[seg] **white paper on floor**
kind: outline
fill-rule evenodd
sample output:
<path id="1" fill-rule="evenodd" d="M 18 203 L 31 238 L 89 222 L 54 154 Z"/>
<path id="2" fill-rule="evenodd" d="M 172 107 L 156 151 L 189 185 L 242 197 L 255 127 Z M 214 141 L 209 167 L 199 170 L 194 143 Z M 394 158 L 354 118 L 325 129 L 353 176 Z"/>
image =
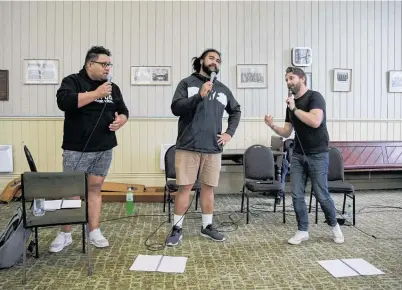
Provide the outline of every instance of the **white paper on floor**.
<path id="1" fill-rule="evenodd" d="M 143 255 L 139 254 L 132 265 L 129 270 L 132 271 L 147 271 L 156 272 L 177 273 L 184 273 L 187 261 L 187 257 L 177 257 L 158 255 Z"/>
<path id="2" fill-rule="evenodd" d="M 324 268 L 332 275 L 335 277 L 347 277 L 365 275 L 375 275 L 386 274 L 363 259 L 338 259 L 336 260 L 328 260 L 318 261 L 319 264 Z"/>

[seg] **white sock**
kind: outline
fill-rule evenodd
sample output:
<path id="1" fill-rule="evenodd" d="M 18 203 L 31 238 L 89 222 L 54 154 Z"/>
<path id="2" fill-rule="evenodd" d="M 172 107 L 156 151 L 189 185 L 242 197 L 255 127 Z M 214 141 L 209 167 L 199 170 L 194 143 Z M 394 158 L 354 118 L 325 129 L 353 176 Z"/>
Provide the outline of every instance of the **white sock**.
<path id="1" fill-rule="evenodd" d="M 182 228 L 182 225 L 184 217 L 185 216 L 179 215 L 174 214 L 173 226 L 177 226 L 178 228 Z"/>
<path id="2" fill-rule="evenodd" d="M 202 225 L 204 230 L 209 224 L 212 224 L 213 216 L 213 214 L 202 214 Z"/>

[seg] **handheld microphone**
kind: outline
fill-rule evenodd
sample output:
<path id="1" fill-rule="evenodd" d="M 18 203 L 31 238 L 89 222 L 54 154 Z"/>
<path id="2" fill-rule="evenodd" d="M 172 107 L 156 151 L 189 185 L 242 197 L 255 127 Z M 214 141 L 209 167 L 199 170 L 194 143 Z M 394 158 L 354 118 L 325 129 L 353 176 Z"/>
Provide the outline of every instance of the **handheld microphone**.
<path id="1" fill-rule="evenodd" d="M 217 76 L 216 72 L 212 72 L 211 75 L 210 80 L 213 84 L 214 82 L 215 81 Z"/>
<path id="2" fill-rule="evenodd" d="M 293 95 L 292 89 L 291 91 L 289 88 L 288 94 L 288 98 L 291 98 Z M 289 101 L 287 101 L 286 102 L 289 106 Z"/>
<path id="3" fill-rule="evenodd" d="M 107 82 L 111 83 L 112 81 L 112 75 L 110 74 L 108 74 L 107 78 Z"/>

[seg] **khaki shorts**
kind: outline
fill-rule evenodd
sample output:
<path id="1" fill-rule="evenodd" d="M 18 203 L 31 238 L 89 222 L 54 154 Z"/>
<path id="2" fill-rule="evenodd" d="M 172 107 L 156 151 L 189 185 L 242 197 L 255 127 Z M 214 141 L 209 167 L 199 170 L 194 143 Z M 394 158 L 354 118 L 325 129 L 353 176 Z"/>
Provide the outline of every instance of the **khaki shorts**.
<path id="1" fill-rule="evenodd" d="M 218 185 L 221 168 L 221 154 L 208 154 L 196 152 L 181 150 L 176 150 L 175 159 L 176 181 L 177 185 L 187 185 L 194 184 L 197 178 L 198 169 L 200 169 L 199 182 L 213 187 L 217 187 Z"/>

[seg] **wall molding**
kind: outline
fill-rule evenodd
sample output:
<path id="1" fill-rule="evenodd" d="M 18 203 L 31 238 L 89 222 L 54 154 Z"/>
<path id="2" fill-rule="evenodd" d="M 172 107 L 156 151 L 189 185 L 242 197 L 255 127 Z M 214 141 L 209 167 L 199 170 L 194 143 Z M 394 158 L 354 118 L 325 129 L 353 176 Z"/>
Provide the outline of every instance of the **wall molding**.
<path id="1" fill-rule="evenodd" d="M 11 121 L 60 121 L 64 120 L 64 116 L 58 117 L 60 116 L 8 116 L 10 117 L 4 116 L 0 116 L 0 120 Z M 373 119 L 351 118 L 343 118 L 337 119 L 327 119 L 327 122 L 363 122 L 367 123 L 378 122 L 384 122 L 388 123 L 397 122 L 402 122 L 402 119 Z M 151 121 L 166 122 L 166 121 L 173 122 L 177 122 L 179 117 L 142 117 L 130 116 L 129 121 L 134 122 L 144 122 Z M 262 122 L 263 118 L 251 117 L 247 117 L 245 118 L 241 118 L 241 121 L 252 122 Z M 279 121 L 284 121 L 284 118 L 274 118 L 274 120 Z M 225 121 L 228 119 L 226 117 L 222 119 Z"/>

